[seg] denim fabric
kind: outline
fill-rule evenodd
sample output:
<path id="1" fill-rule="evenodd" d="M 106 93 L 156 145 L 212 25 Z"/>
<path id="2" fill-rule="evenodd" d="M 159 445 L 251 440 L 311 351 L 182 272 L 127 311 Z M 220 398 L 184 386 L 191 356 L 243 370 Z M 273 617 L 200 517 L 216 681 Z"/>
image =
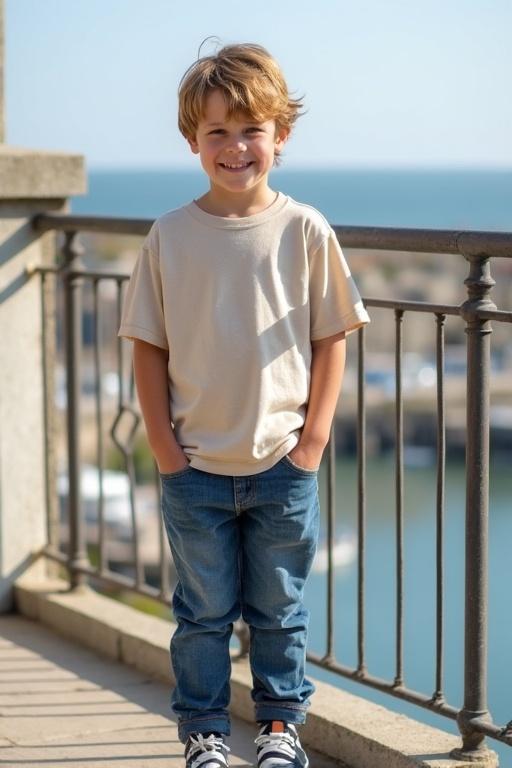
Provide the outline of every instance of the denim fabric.
<path id="1" fill-rule="evenodd" d="M 163 517 L 178 577 L 172 603 L 177 628 L 171 640 L 171 657 L 176 681 L 171 700 L 172 709 L 178 715 L 180 740 L 185 742 L 190 733 L 216 731 L 229 735 L 230 664 L 229 645 L 234 621 L 242 616 L 251 630 L 250 662 L 253 680 L 253 697 L 256 721 L 278 719 L 297 724 L 304 723 L 314 685 L 304 677 L 307 631 L 309 614 L 302 602 L 304 585 L 311 567 L 317 544 L 319 521 L 317 471 L 300 468 L 286 456 L 265 472 L 247 476 L 232 476 L 213 474 L 189 467 L 176 473 L 161 475 Z"/>

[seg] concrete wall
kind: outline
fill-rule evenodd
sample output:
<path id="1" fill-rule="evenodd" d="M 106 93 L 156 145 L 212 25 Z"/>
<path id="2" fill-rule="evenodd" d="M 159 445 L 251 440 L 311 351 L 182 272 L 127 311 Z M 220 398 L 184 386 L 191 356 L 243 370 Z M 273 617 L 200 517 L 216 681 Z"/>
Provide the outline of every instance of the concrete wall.
<path id="1" fill-rule="evenodd" d="M 45 478 L 44 392 L 42 370 L 42 328 L 41 283 L 39 275 L 30 271 L 32 267 L 52 262 L 55 251 L 55 236 L 51 233 L 40 236 L 31 227 L 31 219 L 40 212 L 65 212 L 67 195 L 83 193 L 86 189 L 83 158 L 59 153 L 42 153 L 1 145 L 0 150 L 0 499 L 0 613 L 12 608 L 12 582 L 26 569 L 47 541 L 47 492 Z"/>
<path id="2" fill-rule="evenodd" d="M 4 68 L 4 4 L 3 0 L 0 0 L 0 142 L 5 142 L 4 123 L 4 78 L 3 74 Z"/>

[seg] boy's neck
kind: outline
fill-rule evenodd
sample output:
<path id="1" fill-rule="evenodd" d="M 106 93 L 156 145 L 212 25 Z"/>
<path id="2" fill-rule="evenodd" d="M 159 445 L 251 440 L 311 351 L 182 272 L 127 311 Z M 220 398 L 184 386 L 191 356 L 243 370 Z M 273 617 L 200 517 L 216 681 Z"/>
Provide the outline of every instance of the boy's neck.
<path id="1" fill-rule="evenodd" d="M 276 199 L 278 194 L 269 187 L 253 191 L 249 189 L 248 193 L 242 194 L 226 195 L 223 189 L 221 193 L 213 187 L 208 192 L 194 202 L 204 211 L 209 214 L 228 218 L 240 218 L 250 216 L 258 213 L 271 206 Z"/>

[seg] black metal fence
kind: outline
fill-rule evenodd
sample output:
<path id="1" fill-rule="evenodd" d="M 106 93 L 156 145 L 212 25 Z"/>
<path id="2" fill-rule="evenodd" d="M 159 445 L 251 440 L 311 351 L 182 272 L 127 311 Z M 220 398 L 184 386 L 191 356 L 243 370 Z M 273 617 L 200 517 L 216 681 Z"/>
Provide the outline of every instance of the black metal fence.
<path id="1" fill-rule="evenodd" d="M 341 664 L 335 657 L 334 619 L 335 615 L 333 550 L 336 508 L 336 446 L 332 434 L 327 454 L 327 554 L 327 645 L 324 655 L 308 653 L 309 660 L 319 666 L 458 721 L 463 743 L 457 756 L 471 758 L 485 754 L 485 735 L 512 746 L 512 722 L 502 727 L 493 723 L 487 707 L 488 535 L 490 356 L 491 321 L 512 323 L 512 312 L 498 310 L 489 295 L 494 284 L 490 270 L 491 258 L 512 258 L 512 234 L 498 233 L 356 227 L 334 227 L 341 244 L 349 248 L 453 254 L 467 260 L 470 270 L 465 282 L 468 296 L 461 306 L 364 298 L 366 307 L 387 309 L 394 314 L 395 382 L 396 596 L 396 659 L 394 680 L 374 677 L 367 668 L 365 653 L 366 429 L 365 371 L 367 330 L 358 330 L 357 397 L 358 535 L 357 665 L 354 669 Z M 69 533 L 66 553 L 53 538 L 45 554 L 67 567 L 72 587 L 87 579 L 140 592 L 168 604 L 170 600 L 169 564 L 161 521 L 158 526 L 158 586 L 148 585 L 140 553 L 135 492 L 134 440 L 140 419 L 135 403 L 133 376 L 128 373 L 122 340 L 116 340 L 117 400 L 109 434 L 123 456 L 129 480 L 129 507 L 131 511 L 131 577 L 111 570 L 106 550 L 103 479 L 105 469 L 100 336 L 101 304 L 98 292 L 106 281 L 115 287 L 115 321 L 119 321 L 126 275 L 83 269 L 76 234 L 86 231 L 113 234 L 146 235 L 152 221 L 80 216 L 40 215 L 32 222 L 36 232 L 59 231 L 66 235 L 58 267 L 40 269 L 43 289 L 47 280 L 56 278 L 62 290 L 64 319 L 68 482 L 67 489 Z M 431 315 L 436 331 L 436 387 L 437 463 L 436 513 L 436 669 L 432 693 L 418 692 L 405 686 L 403 660 L 404 601 L 404 464 L 402 367 L 403 325 L 410 312 Z M 444 633 L 444 490 L 446 457 L 445 420 L 444 329 L 447 316 L 456 316 L 464 323 L 467 340 L 466 411 L 466 463 L 464 703 L 461 710 L 445 700 L 443 665 Z M 92 291 L 92 333 L 98 491 L 97 562 L 93 567 L 87 553 L 80 486 L 81 470 L 79 439 L 81 424 L 82 294 L 86 283 Z M 155 468 L 155 508 L 159 509 L 159 485 Z"/>

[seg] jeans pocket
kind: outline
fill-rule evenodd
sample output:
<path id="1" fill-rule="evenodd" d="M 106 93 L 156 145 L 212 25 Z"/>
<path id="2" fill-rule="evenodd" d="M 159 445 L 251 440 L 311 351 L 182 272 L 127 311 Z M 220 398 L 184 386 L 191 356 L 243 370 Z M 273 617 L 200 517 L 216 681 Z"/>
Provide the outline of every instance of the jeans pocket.
<path id="1" fill-rule="evenodd" d="M 318 468 L 315 469 L 305 468 L 298 465 L 288 456 L 290 455 L 285 455 L 282 460 L 287 466 L 299 473 L 306 475 L 316 475 L 318 472 Z"/>
<path id="2" fill-rule="evenodd" d="M 192 471 L 194 469 L 189 465 L 175 472 L 167 473 L 159 473 L 162 481 L 163 481 L 179 477 L 187 473 Z"/>

